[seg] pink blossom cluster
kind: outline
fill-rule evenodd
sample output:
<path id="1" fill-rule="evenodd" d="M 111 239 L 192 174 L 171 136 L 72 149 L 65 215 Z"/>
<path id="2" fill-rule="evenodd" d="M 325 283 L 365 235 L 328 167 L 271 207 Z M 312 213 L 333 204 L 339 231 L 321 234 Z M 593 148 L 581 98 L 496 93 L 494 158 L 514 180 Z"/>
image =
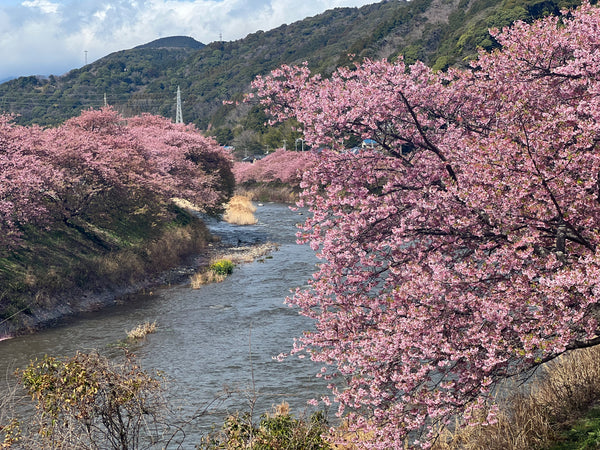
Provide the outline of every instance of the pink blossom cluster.
<path id="1" fill-rule="evenodd" d="M 273 182 L 278 182 L 298 186 L 303 174 L 315 161 L 315 155 L 309 151 L 305 152 L 289 151 L 282 149 L 278 149 L 265 157 L 252 163 L 248 162 L 238 162 L 234 163 L 233 170 L 235 177 L 237 183 L 254 182 L 266 183 Z"/>
<path id="2" fill-rule="evenodd" d="M 83 213 L 89 205 L 95 202 L 105 202 L 108 198 L 158 202 L 164 201 L 173 196 L 185 197 L 206 209 L 217 208 L 229 194 L 223 180 L 231 176 L 231 156 L 213 140 L 203 136 L 191 126 L 176 125 L 163 118 L 146 115 L 126 120 L 110 107 L 99 110 L 90 110 L 56 128 L 23 127 L 15 125 L 9 116 L 0 116 L 0 239 L 5 246 L 18 240 L 20 227 L 27 222 L 42 223 L 57 219 L 66 221 Z"/>
<path id="3" fill-rule="evenodd" d="M 360 430 L 360 446 L 378 449 L 431 446 L 437 425 L 445 425 L 458 416 L 467 419 L 478 409 L 490 410 L 487 421 L 494 421 L 493 391 L 500 381 L 529 371 L 571 349 L 598 344 L 598 307 L 600 284 L 600 10 L 586 2 L 576 10 L 530 24 L 518 22 L 505 31 L 491 30 L 502 49 L 480 55 L 469 69 L 434 72 L 422 63 L 406 66 L 403 62 L 365 61 L 352 70 L 341 68 L 327 79 L 311 75 L 307 67 L 283 67 L 255 81 L 255 88 L 275 120 L 294 117 L 303 124 L 306 138 L 312 145 L 339 146 L 349 136 L 375 139 L 382 150 L 354 154 L 332 151 L 323 153 L 316 165 L 304 173 L 302 201 L 313 212 L 298 235 L 301 242 L 309 242 L 322 261 L 308 289 L 300 289 L 287 301 L 315 320 L 315 329 L 298 339 L 293 352 L 308 352 L 313 359 L 327 364 L 324 376 L 332 379 L 332 392 L 353 428 Z"/>

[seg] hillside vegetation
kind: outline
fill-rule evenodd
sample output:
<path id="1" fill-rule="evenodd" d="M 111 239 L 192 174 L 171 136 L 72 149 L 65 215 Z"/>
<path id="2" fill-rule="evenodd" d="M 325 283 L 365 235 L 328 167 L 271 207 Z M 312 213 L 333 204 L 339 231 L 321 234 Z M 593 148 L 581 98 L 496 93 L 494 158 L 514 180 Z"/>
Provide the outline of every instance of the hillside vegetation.
<path id="1" fill-rule="evenodd" d="M 148 113 L 174 118 L 177 86 L 182 90 L 184 122 L 193 124 L 215 136 L 221 145 L 233 145 L 243 154 L 261 153 L 269 149 L 280 147 L 285 139 L 289 148 L 300 135 L 288 124 L 275 129 L 266 129 L 261 109 L 250 105 L 222 104 L 226 100 L 240 100 L 255 76 L 267 73 L 283 64 L 297 64 L 307 61 L 312 70 L 327 75 L 339 66 L 352 64 L 365 58 L 387 58 L 392 60 L 402 55 L 409 63 L 420 60 L 437 69 L 464 64 L 475 55 L 478 47 L 492 49 L 496 44 L 487 31 L 489 27 L 503 27 L 518 19 L 529 21 L 577 4 L 577 0 L 417 0 L 408 2 L 395 0 L 376 3 L 359 8 L 339 8 L 267 31 L 257 31 L 242 39 L 230 42 L 214 42 L 204 45 L 188 37 L 165 38 L 127 50 L 116 52 L 62 76 L 38 77 L 23 77 L 0 84 L 0 110 L 21 115 L 16 119 L 19 124 L 56 125 L 90 107 L 102 107 L 105 101 L 126 116 Z"/>

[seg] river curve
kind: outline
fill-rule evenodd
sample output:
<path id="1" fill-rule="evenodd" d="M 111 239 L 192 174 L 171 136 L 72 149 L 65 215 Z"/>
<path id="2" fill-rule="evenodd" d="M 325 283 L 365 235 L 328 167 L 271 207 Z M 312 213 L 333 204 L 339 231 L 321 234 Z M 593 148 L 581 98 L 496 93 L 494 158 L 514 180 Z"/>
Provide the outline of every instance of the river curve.
<path id="1" fill-rule="evenodd" d="M 327 393 L 325 382 L 315 376 L 320 367 L 308 359 L 288 358 L 281 362 L 274 360 L 275 356 L 292 348 L 294 338 L 311 327 L 311 321 L 282 303 L 291 290 L 304 285 L 314 271 L 317 260 L 309 246 L 295 244 L 296 223 L 303 220 L 302 212 L 292 211 L 285 205 L 266 204 L 258 207 L 256 214 L 259 220 L 256 225 L 240 227 L 218 222 L 209 223 L 210 228 L 226 242 L 235 245 L 246 245 L 269 241 L 278 243 L 280 247 L 268 257 L 236 267 L 234 273 L 223 282 L 209 285 L 193 290 L 186 284 L 168 287 L 131 297 L 121 304 L 96 312 L 82 315 L 58 327 L 0 342 L 0 374 L 10 381 L 12 371 L 43 355 L 70 356 L 77 351 L 97 350 L 104 355 L 117 355 L 121 352 L 115 344 L 124 338 L 127 331 L 146 321 L 157 321 L 158 331 L 133 348 L 144 370 L 161 370 L 170 380 L 168 393 L 170 402 L 177 407 L 183 419 L 194 416 L 225 390 L 233 392 L 228 401 L 216 403 L 209 409 L 210 413 L 193 422 L 187 432 L 186 442 L 193 448 L 201 436 L 229 412 L 249 409 L 248 399 L 256 398 L 254 412 L 257 416 L 286 400 L 297 415 L 305 411 L 307 401 Z"/>

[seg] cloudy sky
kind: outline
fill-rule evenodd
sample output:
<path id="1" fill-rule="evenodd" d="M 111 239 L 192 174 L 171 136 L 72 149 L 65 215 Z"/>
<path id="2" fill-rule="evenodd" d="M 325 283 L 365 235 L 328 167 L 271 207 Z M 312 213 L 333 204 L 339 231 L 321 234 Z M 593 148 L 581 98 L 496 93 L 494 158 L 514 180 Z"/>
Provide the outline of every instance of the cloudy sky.
<path id="1" fill-rule="evenodd" d="M 130 48 L 163 37 L 178 35 L 190 36 L 203 43 L 207 43 L 218 40 L 220 36 L 226 41 L 239 39 L 257 30 L 268 30 L 285 23 L 290 23 L 335 7 L 347 6 L 354 7 L 377 2 L 379 0 L 0 0 L 0 81 L 10 77 L 30 75 L 60 75 L 74 68 L 81 67 L 86 62 L 90 63 L 112 52 Z"/>

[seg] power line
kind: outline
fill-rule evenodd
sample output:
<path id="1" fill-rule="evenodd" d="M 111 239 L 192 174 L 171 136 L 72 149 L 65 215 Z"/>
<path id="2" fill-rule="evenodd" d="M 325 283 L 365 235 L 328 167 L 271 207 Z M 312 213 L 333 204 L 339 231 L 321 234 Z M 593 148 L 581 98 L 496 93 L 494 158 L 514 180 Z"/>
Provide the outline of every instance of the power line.
<path id="1" fill-rule="evenodd" d="M 165 115 L 166 111 L 172 108 L 176 109 L 176 123 L 183 123 L 182 105 L 180 88 L 178 85 L 178 102 L 174 106 L 167 93 L 103 93 L 99 92 L 92 87 L 81 86 L 67 94 L 60 91 L 28 92 L 24 93 L 6 92 L 0 92 L 0 113 L 15 113 L 28 116 L 33 109 L 38 108 L 47 109 L 49 113 L 53 110 L 73 111 L 73 113 L 80 110 L 91 108 L 98 109 L 103 106 L 110 105 L 122 113 L 128 115 L 146 113 L 161 115 Z"/>
<path id="2" fill-rule="evenodd" d="M 38 94 L 31 94 L 27 95 L 0 95 L 0 107 L 5 106 L 15 107 L 26 106 L 34 107 L 39 106 L 45 107 L 56 106 L 71 105 L 75 103 L 94 106 L 103 106 L 107 102 L 111 104 L 139 104 L 144 103 L 151 105 L 161 106 L 168 102 L 168 98 L 163 95 L 148 95 L 140 96 L 138 95 L 132 96 L 125 94 L 120 95 L 102 94 L 83 96 L 77 96 L 45 97 Z"/>

